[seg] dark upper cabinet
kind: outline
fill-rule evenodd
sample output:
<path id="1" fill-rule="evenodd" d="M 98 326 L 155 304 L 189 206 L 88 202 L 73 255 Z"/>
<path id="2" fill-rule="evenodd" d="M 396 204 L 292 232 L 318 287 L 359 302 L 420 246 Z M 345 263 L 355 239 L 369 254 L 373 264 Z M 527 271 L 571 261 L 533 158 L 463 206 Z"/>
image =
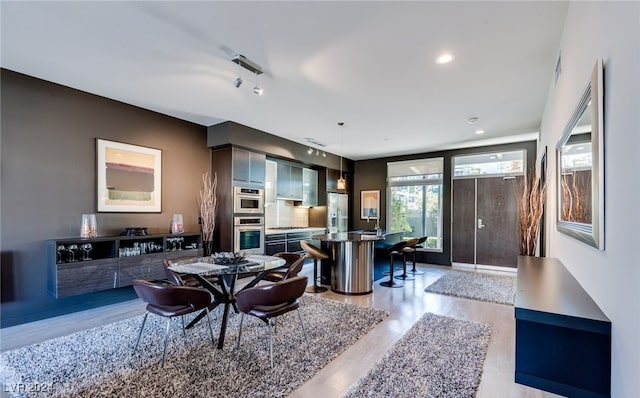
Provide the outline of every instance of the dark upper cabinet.
<path id="1" fill-rule="evenodd" d="M 233 148 L 233 171 L 232 173 L 234 182 L 245 183 L 253 185 L 257 185 L 264 186 L 265 182 L 265 169 L 266 155 L 239 148 Z"/>
<path id="2" fill-rule="evenodd" d="M 287 199 L 291 200 L 302 201 L 303 197 L 303 172 L 302 167 L 283 162 L 277 162 L 277 198 L 282 199 Z"/>

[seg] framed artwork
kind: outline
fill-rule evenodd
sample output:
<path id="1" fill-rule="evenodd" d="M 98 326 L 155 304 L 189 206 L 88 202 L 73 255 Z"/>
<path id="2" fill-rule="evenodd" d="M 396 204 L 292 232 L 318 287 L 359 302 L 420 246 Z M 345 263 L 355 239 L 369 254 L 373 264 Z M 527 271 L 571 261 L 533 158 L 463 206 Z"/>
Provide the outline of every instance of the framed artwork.
<path id="1" fill-rule="evenodd" d="M 379 219 L 380 215 L 380 190 L 365 190 L 361 192 L 361 198 L 360 202 L 361 208 L 361 219 Z"/>
<path id="2" fill-rule="evenodd" d="M 161 212 L 162 150 L 105 140 L 98 138 L 96 142 L 97 152 L 97 212 Z"/>

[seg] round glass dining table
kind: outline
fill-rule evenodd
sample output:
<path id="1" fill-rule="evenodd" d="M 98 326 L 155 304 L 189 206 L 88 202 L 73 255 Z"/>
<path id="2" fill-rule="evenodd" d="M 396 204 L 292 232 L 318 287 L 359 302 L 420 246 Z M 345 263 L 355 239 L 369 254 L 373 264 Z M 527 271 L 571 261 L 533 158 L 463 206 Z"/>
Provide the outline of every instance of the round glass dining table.
<path id="1" fill-rule="evenodd" d="M 224 259 L 220 260 L 213 257 L 194 257 L 171 259 L 168 264 L 168 269 L 179 275 L 190 275 L 196 278 L 202 286 L 211 292 L 214 298 L 209 310 L 210 311 L 222 304 L 224 305 L 223 314 L 217 348 L 223 349 L 230 306 L 238 313 L 235 301 L 235 286 L 238 279 L 246 277 L 253 276 L 252 280 L 239 290 L 243 290 L 253 287 L 270 271 L 284 266 L 287 262 L 280 257 L 261 255 L 250 255 L 239 261 L 230 263 Z M 190 328 L 207 315 L 204 310 L 185 327 Z M 211 278 L 211 276 L 218 276 L 218 278 Z"/>

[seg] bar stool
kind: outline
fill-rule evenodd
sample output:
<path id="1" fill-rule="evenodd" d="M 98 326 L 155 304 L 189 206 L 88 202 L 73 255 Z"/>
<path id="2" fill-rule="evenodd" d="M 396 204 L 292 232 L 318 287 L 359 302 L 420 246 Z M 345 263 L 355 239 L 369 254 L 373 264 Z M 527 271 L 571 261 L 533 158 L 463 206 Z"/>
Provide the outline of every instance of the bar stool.
<path id="1" fill-rule="evenodd" d="M 318 274 L 318 260 L 328 259 L 329 257 L 325 252 L 305 240 L 301 240 L 300 243 L 302 248 L 306 253 L 304 258 L 314 259 L 314 270 L 313 285 L 307 288 L 305 292 L 316 293 L 324 292 L 328 290 L 326 287 L 320 286 L 317 284 Z"/>
<path id="2" fill-rule="evenodd" d="M 416 262 L 415 257 L 416 259 L 415 253 L 419 248 L 423 248 L 423 244 L 426 240 L 428 236 L 424 236 L 424 237 L 419 238 L 417 242 L 413 247 L 414 248 L 412 260 L 413 260 L 412 269 L 407 273 L 414 275 L 420 275 L 425 273 L 416 269 Z"/>
<path id="3" fill-rule="evenodd" d="M 403 255 L 402 248 L 406 246 L 407 242 L 405 241 L 401 241 L 396 243 L 386 250 L 390 258 L 390 277 L 389 281 L 384 281 L 379 284 L 382 286 L 394 288 L 402 287 L 403 284 L 394 280 L 394 274 L 393 276 L 394 266 L 394 261 L 395 257 Z"/>
<path id="4" fill-rule="evenodd" d="M 403 274 L 396 276 L 394 278 L 405 280 L 415 280 L 414 276 L 407 273 L 406 260 L 406 254 L 413 254 L 415 262 L 415 250 L 414 246 L 418 243 L 418 238 L 411 238 L 406 241 L 406 245 L 401 249 L 403 260 Z"/>

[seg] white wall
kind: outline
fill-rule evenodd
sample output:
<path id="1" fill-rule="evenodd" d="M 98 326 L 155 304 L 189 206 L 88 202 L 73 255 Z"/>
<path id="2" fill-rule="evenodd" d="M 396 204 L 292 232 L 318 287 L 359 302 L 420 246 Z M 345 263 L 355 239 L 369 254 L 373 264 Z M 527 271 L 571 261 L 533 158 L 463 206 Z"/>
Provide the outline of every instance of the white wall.
<path id="1" fill-rule="evenodd" d="M 570 2 L 561 44 L 562 72 L 557 85 L 551 84 L 541 127 L 541 146 L 548 146 L 549 154 L 548 179 L 550 183 L 547 205 L 548 256 L 559 258 L 600 307 L 612 322 L 612 397 L 637 397 L 640 391 L 640 163 L 640 2 Z M 555 227 L 556 206 L 555 147 L 598 58 L 602 59 L 605 65 L 604 83 L 605 185 L 605 251 L 599 251 L 558 232 Z"/>

